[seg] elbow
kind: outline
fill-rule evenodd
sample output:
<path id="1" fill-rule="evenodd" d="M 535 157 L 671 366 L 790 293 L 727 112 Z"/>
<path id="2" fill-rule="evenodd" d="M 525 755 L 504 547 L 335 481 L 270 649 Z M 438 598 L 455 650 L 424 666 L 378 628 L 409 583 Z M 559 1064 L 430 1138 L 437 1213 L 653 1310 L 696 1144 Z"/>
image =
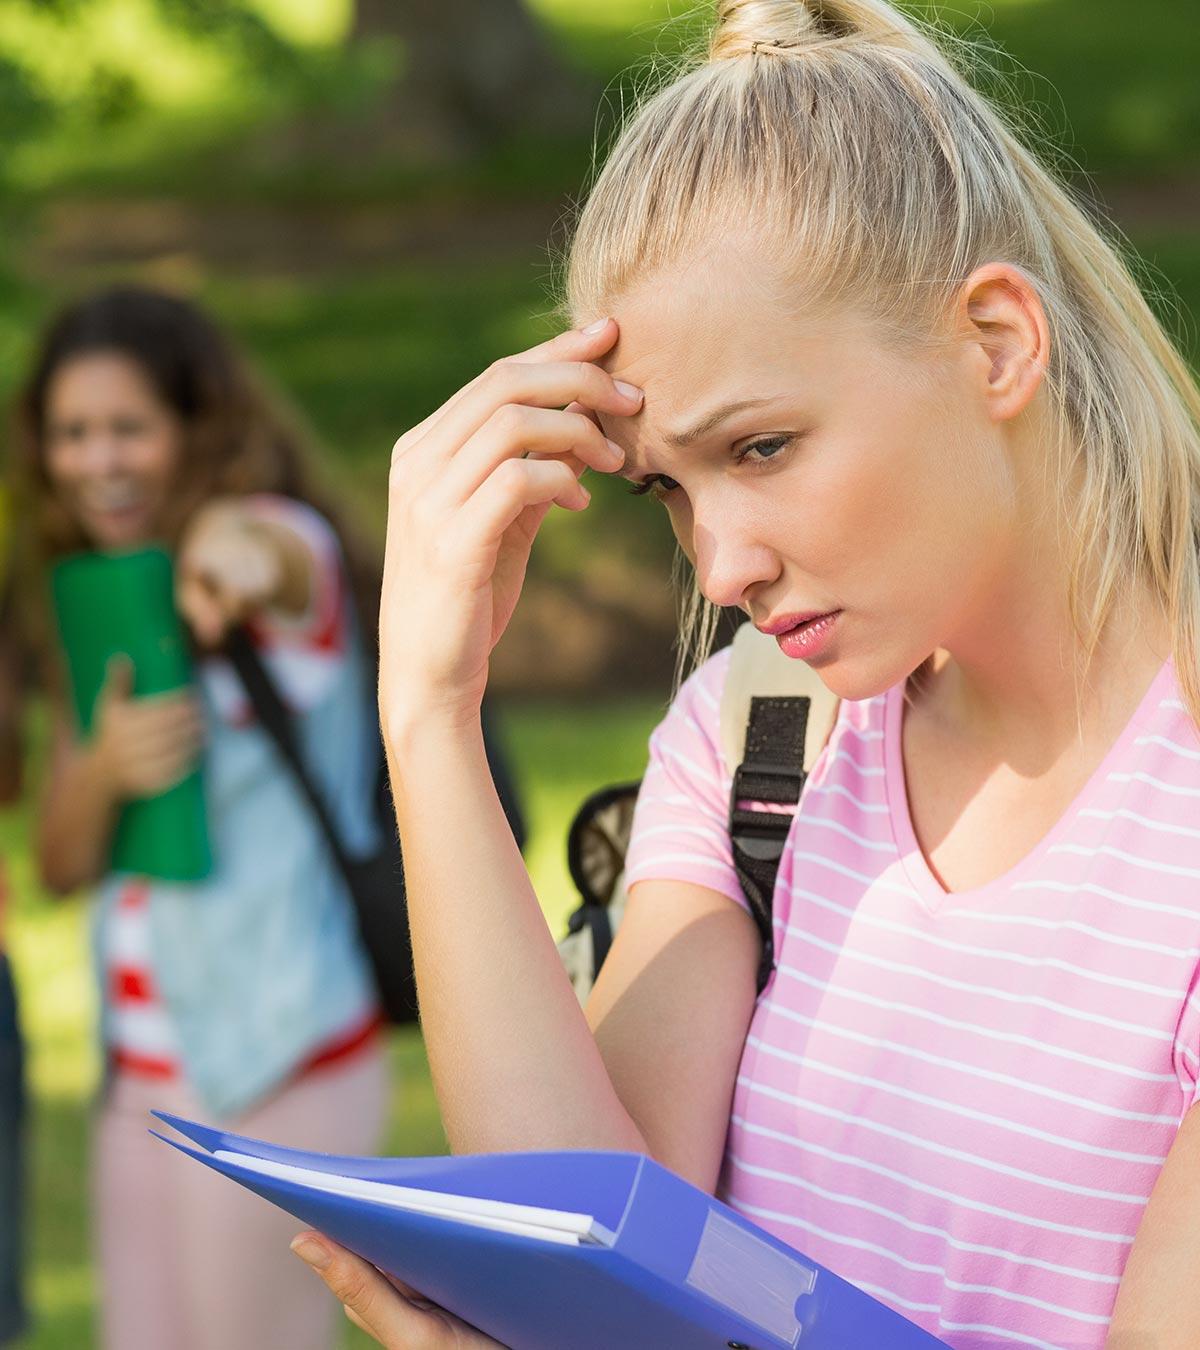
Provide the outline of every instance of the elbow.
<path id="1" fill-rule="evenodd" d="M 39 879 L 44 890 L 57 899 L 65 898 L 96 878 L 86 874 L 80 867 L 72 865 L 72 861 L 63 850 L 44 844 L 39 847 L 37 859 Z"/>
<path id="2" fill-rule="evenodd" d="M 42 889 L 56 899 L 64 899 L 76 890 L 83 883 L 75 881 L 68 873 L 61 869 L 53 866 L 42 865 L 39 869 L 39 873 Z"/>

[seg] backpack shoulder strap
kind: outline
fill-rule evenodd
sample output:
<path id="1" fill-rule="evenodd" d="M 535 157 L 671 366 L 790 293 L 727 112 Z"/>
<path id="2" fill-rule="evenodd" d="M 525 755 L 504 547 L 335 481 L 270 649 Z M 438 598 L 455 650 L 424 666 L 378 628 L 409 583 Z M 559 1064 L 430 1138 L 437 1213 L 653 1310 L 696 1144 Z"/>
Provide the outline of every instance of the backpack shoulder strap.
<path id="1" fill-rule="evenodd" d="M 236 627 L 227 635 L 224 654 L 238 677 L 258 722 L 277 750 L 308 806 L 335 863 L 353 895 L 355 889 L 354 870 L 328 806 L 316 784 L 305 760 L 292 713 L 285 704 L 277 686 L 244 627 Z"/>
<path id="2" fill-rule="evenodd" d="M 839 700 L 826 687 L 815 672 L 806 662 L 789 658 L 781 652 L 775 639 L 758 631 L 751 623 L 739 627 L 733 641 L 731 662 L 722 694 L 720 712 L 721 747 L 728 773 L 733 777 L 743 760 L 753 697 L 808 698 L 809 705 L 803 738 L 803 770 L 808 774 L 828 739 L 836 722 Z"/>
<path id="3" fill-rule="evenodd" d="M 773 894 L 777 872 L 794 812 L 755 809 L 750 802 L 796 807 L 808 773 L 828 739 L 837 717 L 838 702 L 807 664 L 784 657 L 775 641 L 746 623 L 736 633 L 720 710 L 723 754 L 732 779 L 729 809 L 729 827 L 734 866 L 763 943 L 756 987 L 761 994 L 774 967 Z"/>

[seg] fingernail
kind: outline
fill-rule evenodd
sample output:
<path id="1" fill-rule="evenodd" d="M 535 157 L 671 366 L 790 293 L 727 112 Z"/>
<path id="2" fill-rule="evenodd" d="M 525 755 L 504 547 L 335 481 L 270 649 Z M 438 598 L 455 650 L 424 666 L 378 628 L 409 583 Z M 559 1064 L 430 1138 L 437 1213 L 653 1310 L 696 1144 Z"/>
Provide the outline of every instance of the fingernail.
<path id="1" fill-rule="evenodd" d="M 606 440 L 606 444 L 611 452 L 615 463 L 620 464 L 625 461 L 625 453 L 621 446 L 610 440 Z"/>
<path id="2" fill-rule="evenodd" d="M 608 322 L 608 318 L 604 317 L 594 322 L 580 330 L 583 335 L 594 335 L 602 331 Z"/>
<path id="3" fill-rule="evenodd" d="M 331 1257 L 327 1248 L 321 1243 L 306 1235 L 300 1235 L 290 1243 L 290 1250 L 312 1267 L 319 1270 L 324 1268 L 329 1264 Z"/>
<path id="4" fill-rule="evenodd" d="M 632 400 L 641 401 L 644 396 L 643 391 L 635 386 L 619 380 L 615 380 L 614 384 L 619 393 Z"/>

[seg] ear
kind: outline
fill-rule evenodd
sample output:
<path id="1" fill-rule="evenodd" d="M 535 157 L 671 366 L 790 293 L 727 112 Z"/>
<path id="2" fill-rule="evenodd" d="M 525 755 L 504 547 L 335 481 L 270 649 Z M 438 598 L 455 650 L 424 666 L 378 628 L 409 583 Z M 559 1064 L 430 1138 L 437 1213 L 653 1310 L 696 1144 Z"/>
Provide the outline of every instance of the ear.
<path id="1" fill-rule="evenodd" d="M 1044 308 L 1032 281 L 1019 269 L 1009 264 L 991 263 L 977 269 L 965 281 L 959 293 L 959 328 L 977 361 L 973 363 L 981 381 L 981 390 L 994 421 L 1007 421 L 1017 416 L 1030 404 L 1042 384 L 1050 353 L 1050 331 Z"/>

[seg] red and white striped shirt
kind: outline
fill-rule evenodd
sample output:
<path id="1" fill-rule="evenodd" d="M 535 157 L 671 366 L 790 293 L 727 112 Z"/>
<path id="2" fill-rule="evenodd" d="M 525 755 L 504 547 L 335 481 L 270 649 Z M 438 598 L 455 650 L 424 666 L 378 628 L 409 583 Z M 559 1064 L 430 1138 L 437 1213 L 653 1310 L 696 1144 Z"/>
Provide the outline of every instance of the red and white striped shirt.
<path id="1" fill-rule="evenodd" d="M 313 558 L 313 598 L 306 614 L 293 618 L 263 612 L 247 627 L 287 705 L 299 712 L 316 704 L 336 677 L 345 649 L 349 597 L 336 535 L 320 515 L 296 500 L 266 495 L 249 499 L 260 516 L 284 524 L 306 542 Z M 149 921 L 152 888 L 175 885 L 132 876 L 126 880 L 105 929 L 102 956 L 108 1057 L 120 1071 L 156 1078 L 174 1078 L 182 1072 L 182 1056 L 176 1032 L 154 976 Z M 230 727 L 247 726 L 254 719 L 252 710 L 233 668 L 221 658 L 203 661 L 197 671 L 206 710 Z M 302 1073 L 343 1058 L 369 1042 L 382 1024 L 378 1011 L 372 1008 L 314 1051 L 299 1068 Z M 240 866 L 237 858 L 225 860 L 227 866 Z"/>

